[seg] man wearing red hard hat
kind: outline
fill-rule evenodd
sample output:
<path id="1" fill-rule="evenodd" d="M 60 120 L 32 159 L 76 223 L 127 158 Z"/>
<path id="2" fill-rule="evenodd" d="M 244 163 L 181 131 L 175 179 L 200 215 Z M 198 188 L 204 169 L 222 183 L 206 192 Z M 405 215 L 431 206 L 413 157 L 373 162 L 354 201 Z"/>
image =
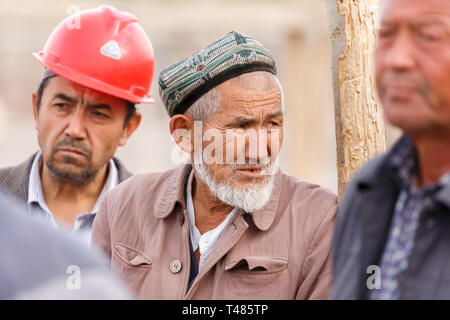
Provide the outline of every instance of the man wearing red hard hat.
<path id="1" fill-rule="evenodd" d="M 86 240 L 90 242 L 90 233 L 93 221 L 103 194 L 131 175 L 118 160 L 113 157 L 118 146 L 124 146 L 141 121 L 141 115 L 136 112 L 135 104 L 152 102 L 149 92 L 154 70 L 154 56 L 151 43 L 134 15 L 107 6 L 102 6 L 96 9 L 81 11 L 63 20 L 53 31 L 41 52 L 32 54 L 46 67 L 38 90 L 32 96 L 34 118 L 40 150 L 19 166 L 0 169 L 0 189 L 4 189 L 9 195 L 26 203 L 31 214 L 43 216 L 56 226 L 64 224 L 83 234 Z"/>

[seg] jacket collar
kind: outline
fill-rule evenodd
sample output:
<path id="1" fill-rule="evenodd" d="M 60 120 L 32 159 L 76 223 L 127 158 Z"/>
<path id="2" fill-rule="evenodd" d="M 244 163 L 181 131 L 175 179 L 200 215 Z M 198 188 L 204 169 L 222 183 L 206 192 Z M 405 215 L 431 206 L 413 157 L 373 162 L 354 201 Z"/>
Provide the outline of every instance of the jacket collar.
<path id="1" fill-rule="evenodd" d="M 192 168 L 193 167 L 189 164 L 185 165 L 181 165 L 174 169 L 169 171 L 169 175 L 166 180 L 156 201 L 154 209 L 154 213 L 155 217 L 161 219 L 165 218 L 171 214 L 177 202 L 181 204 L 185 209 L 184 189 L 188 176 Z"/>
<path id="2" fill-rule="evenodd" d="M 184 191 L 190 171 L 192 170 L 192 166 L 189 164 L 187 165 L 182 165 L 170 171 L 169 175 L 166 180 L 156 201 L 154 209 L 154 214 L 156 218 L 162 219 L 168 217 L 173 211 L 178 202 L 185 210 L 186 207 L 185 202 Z M 263 231 L 268 230 L 274 221 L 279 201 L 281 186 L 281 173 L 279 170 L 274 177 L 274 185 L 270 201 L 261 209 L 251 214 L 254 223 L 257 228 Z M 241 214 L 246 213 L 241 210 Z"/>
<path id="3" fill-rule="evenodd" d="M 0 189 L 2 189 L 9 195 L 17 200 L 21 201 L 26 203 L 28 199 L 28 192 L 29 176 L 32 164 L 35 157 L 37 153 L 35 153 L 24 162 L 16 166 L 2 169 L 0 171 Z"/>
<path id="4" fill-rule="evenodd" d="M 34 160 L 38 152 L 33 153 L 26 161 L 16 166 L 2 169 L 0 171 L 0 187 L 8 194 L 17 199 L 26 203 L 28 202 L 29 181 L 31 169 Z M 115 164 L 118 171 L 119 179 L 119 183 L 126 179 L 132 175 L 123 165 L 117 158 L 112 158 Z"/>
<path id="5" fill-rule="evenodd" d="M 272 224 L 275 218 L 278 207 L 281 188 L 281 173 L 279 169 L 274 178 L 274 186 L 272 192 L 271 197 L 269 201 L 262 209 L 258 210 L 251 214 L 254 223 L 256 227 L 262 231 L 268 230 Z"/>

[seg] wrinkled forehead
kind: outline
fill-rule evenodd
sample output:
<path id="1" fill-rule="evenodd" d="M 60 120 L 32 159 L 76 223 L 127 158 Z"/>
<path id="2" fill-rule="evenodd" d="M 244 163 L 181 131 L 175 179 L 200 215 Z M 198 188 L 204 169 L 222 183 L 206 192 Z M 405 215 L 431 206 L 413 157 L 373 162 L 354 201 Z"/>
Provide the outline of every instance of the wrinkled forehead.
<path id="1" fill-rule="evenodd" d="M 256 112 L 270 113 L 283 111 L 283 92 L 279 81 L 274 75 L 264 72 L 248 73 L 229 80 L 217 87 L 220 93 L 220 103 L 222 111 L 226 113 L 231 112 L 234 114 L 252 114 Z"/>
<path id="2" fill-rule="evenodd" d="M 382 0 L 382 22 L 385 21 L 413 20 L 428 19 L 445 20 L 450 19 L 450 0 Z"/>
<path id="3" fill-rule="evenodd" d="M 247 73 L 228 80 L 221 84 L 217 88 L 220 93 L 222 103 L 231 100 L 245 100 L 250 101 L 254 99 L 258 100 L 266 97 L 269 98 L 282 100 L 282 90 L 280 82 L 276 76 L 268 72 L 260 71 L 255 72 Z"/>

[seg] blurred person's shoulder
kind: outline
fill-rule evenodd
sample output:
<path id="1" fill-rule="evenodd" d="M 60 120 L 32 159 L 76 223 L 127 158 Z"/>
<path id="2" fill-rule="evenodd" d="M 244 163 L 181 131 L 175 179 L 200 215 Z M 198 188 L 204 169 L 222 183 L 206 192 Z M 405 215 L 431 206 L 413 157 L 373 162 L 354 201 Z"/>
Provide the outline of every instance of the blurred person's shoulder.
<path id="1" fill-rule="evenodd" d="M 2 255 L 0 262 L 0 299 L 131 299 L 129 292 L 118 278 L 110 272 L 106 258 L 94 248 L 89 248 L 73 235 L 64 233 L 55 229 L 49 224 L 42 220 L 27 214 L 25 208 L 0 192 L 0 251 Z"/>

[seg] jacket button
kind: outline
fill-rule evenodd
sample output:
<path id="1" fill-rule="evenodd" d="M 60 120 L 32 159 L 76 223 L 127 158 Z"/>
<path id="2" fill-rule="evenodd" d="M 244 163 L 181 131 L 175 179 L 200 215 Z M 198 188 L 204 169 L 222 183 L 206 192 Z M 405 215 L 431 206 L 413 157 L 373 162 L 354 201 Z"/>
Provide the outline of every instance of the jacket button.
<path id="1" fill-rule="evenodd" d="M 180 260 L 176 259 L 174 260 L 170 263 L 170 271 L 175 274 L 179 272 L 181 270 L 182 266 L 182 264 Z"/>

